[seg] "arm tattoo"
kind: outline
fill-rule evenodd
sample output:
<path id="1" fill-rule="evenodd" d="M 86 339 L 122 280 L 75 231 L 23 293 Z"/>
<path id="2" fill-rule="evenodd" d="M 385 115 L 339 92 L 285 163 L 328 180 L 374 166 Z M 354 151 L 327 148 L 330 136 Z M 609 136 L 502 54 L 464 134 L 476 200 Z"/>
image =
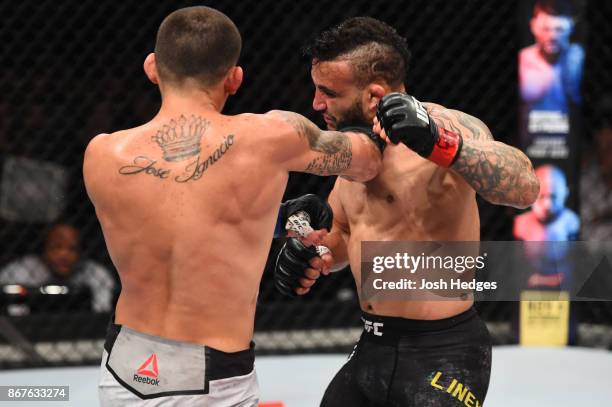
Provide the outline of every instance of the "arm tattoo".
<path id="1" fill-rule="evenodd" d="M 460 134 L 463 139 L 463 145 L 460 155 L 451 168 L 463 177 L 466 182 L 481 196 L 492 203 L 523 207 L 531 204 L 538 194 L 539 186 L 530 161 L 520 150 L 502 143 L 494 141 L 491 132 L 483 122 L 464 113 L 437 107 L 432 107 L 430 113 L 438 125 L 446 129 Z"/>
<path id="2" fill-rule="evenodd" d="M 457 172 L 484 198 L 493 203 L 522 207 L 530 205 L 537 196 L 539 189 L 539 184 L 535 176 L 531 162 L 520 150 L 498 142 L 490 141 L 469 140 L 464 142 L 462 150 L 459 157 L 452 167 Z"/>
<path id="3" fill-rule="evenodd" d="M 436 105 L 426 104 L 428 111 L 435 121 L 438 126 L 461 135 L 463 139 L 468 138 L 479 140 L 493 140 L 493 136 L 487 126 L 480 120 L 474 117 L 459 111 L 447 109 Z"/>
<path id="4" fill-rule="evenodd" d="M 474 117 L 464 114 L 457 114 L 457 118 L 460 123 L 471 132 L 472 137 L 470 138 L 477 140 L 489 140 L 494 141 L 493 137 L 490 131 L 486 125 L 480 120 Z"/>
<path id="5" fill-rule="evenodd" d="M 297 133 L 299 138 L 304 138 L 307 140 L 311 150 L 320 153 L 322 153 L 307 164 L 304 171 L 320 175 L 330 175 L 337 174 L 349 168 L 352 160 L 352 145 L 350 139 L 344 133 L 335 131 L 323 131 L 307 119 L 298 114 L 287 112 L 279 112 L 282 116 L 294 129 Z"/>

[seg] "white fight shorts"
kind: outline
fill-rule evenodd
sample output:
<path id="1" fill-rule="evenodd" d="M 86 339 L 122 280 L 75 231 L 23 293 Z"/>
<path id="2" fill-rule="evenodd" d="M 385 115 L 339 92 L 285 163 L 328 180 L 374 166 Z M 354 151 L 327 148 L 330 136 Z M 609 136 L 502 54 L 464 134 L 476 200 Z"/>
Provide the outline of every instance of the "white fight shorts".
<path id="1" fill-rule="evenodd" d="M 228 353 L 204 346 L 164 339 L 138 332 L 124 326 L 111 324 L 104 347 L 99 385 L 99 398 L 102 407 L 127 406 L 161 406 L 256 407 L 258 403 L 259 389 L 254 366 L 254 347 L 243 351 Z"/>

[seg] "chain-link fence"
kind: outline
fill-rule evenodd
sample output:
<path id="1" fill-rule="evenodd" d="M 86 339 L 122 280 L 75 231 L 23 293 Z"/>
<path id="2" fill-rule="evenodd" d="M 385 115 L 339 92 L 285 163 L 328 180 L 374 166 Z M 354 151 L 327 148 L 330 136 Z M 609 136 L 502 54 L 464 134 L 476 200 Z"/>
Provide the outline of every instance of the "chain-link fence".
<path id="1" fill-rule="evenodd" d="M 431 101 L 472 114 L 487 123 L 497 140 L 514 144 L 518 124 L 517 57 L 521 44 L 518 2 L 478 0 L 425 0 L 377 2 L 354 0 L 307 2 L 279 1 L 249 1 L 167 2 L 25 1 L 0 2 L 0 85 L 0 242 L 0 265 L 11 265 L 24 278 L 4 290 L 0 326 L 0 366 L 97 363 L 110 309 L 104 302 L 117 296 L 119 282 L 105 249 L 103 238 L 92 207 L 85 194 L 81 173 L 84 148 L 94 135 L 142 124 L 153 116 L 159 106 L 159 93 L 142 72 L 143 58 L 153 49 L 156 31 L 164 16 L 180 7 L 203 3 L 219 9 L 235 21 L 244 39 L 241 60 L 246 79 L 238 95 L 230 99 L 225 111 L 229 114 L 283 109 L 300 112 L 323 126 L 321 118 L 311 108 L 313 91 L 308 64 L 298 51 L 310 36 L 351 16 L 368 15 L 389 23 L 407 38 L 414 57 L 406 85 L 408 92 L 425 101 Z M 319 282 L 308 296 L 295 300 L 283 299 L 273 288 L 269 261 L 262 282 L 256 323 L 259 352 L 302 352 L 346 349 L 358 334 L 359 310 L 351 273 L 337 273 Z M 602 123 L 598 101 L 612 93 L 612 61 L 610 20 L 612 3 L 589 1 L 577 4 L 584 10 L 578 15 L 576 30 L 586 50 L 583 92 L 586 129 L 581 133 L 585 155 L 590 156 L 594 123 Z M 581 342 L 596 346 L 612 346 L 608 325 L 612 319 L 611 307 L 606 303 L 580 305 L 578 337 L 586 338 L 595 331 L 598 339 Z M 479 200 L 483 240 L 511 240 L 514 209 L 494 206 Z M 515 304 L 480 304 L 497 344 L 515 341 L 511 326 Z M 82 276 L 59 281 L 39 270 L 49 263 L 50 238 L 76 243 L 75 230 L 80 233 L 80 245 L 56 262 Z M 327 197 L 335 179 L 292 173 L 284 198 L 313 192 Z M 50 223 L 74 225 L 49 231 Z M 269 259 L 274 259 L 280 243 L 274 242 Z"/>

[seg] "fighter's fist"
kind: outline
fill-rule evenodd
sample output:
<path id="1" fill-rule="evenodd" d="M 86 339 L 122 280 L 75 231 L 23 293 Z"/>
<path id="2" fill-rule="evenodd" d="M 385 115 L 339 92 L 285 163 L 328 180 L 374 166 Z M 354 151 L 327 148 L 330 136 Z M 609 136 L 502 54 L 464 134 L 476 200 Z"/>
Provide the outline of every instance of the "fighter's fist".
<path id="1" fill-rule="evenodd" d="M 377 116 L 380 126 L 384 129 L 387 136 L 392 143 L 397 144 L 401 142 L 420 155 L 444 167 L 449 167 L 459 154 L 462 144 L 462 139 L 460 135 L 438 127 L 419 101 L 410 95 L 398 93 L 390 93 L 382 98 L 378 105 Z"/>
<path id="2" fill-rule="evenodd" d="M 274 282 L 277 289 L 285 295 L 290 296 L 301 295 L 307 293 L 312 285 L 314 284 L 321 274 L 328 275 L 330 271 L 331 257 L 329 250 L 323 251 L 319 248 L 312 246 L 308 247 L 295 238 L 289 238 L 282 248 L 277 258 L 274 273 Z"/>

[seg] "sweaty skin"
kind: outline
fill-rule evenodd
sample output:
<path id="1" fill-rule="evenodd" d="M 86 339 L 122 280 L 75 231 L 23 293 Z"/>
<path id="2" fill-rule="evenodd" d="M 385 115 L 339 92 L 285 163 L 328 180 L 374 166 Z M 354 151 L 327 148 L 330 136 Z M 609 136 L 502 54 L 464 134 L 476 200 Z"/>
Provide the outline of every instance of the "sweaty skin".
<path id="1" fill-rule="evenodd" d="M 116 308 L 115 322 L 144 333 L 174 340 L 203 344 L 228 352 L 247 349 L 252 337 L 257 294 L 272 238 L 280 203 L 290 171 L 302 171 L 320 175 L 343 174 L 364 181 L 373 177 L 380 168 L 380 152 L 365 135 L 323 131 L 301 116 L 293 113 L 276 111 L 261 115 L 247 114 L 228 117 L 219 113 L 219 108 L 205 107 L 185 100 L 173 104 L 167 103 L 152 121 L 139 127 L 95 137 L 87 148 L 84 165 L 86 187 L 100 221 L 109 252 L 121 279 L 122 289 Z"/>
<path id="2" fill-rule="evenodd" d="M 325 266 L 321 266 L 321 258 L 311 262 L 311 268 L 306 271 L 306 277 L 317 278 L 317 268 L 326 273 L 325 267 L 338 270 L 350 264 L 358 291 L 361 283 L 361 241 L 480 241 L 480 221 L 475 197 L 476 193 L 493 203 L 522 207 L 530 205 L 535 199 L 539 187 L 530 162 L 519 150 L 495 141 L 486 125 L 472 116 L 434 104 L 424 103 L 425 107 L 438 126 L 460 134 L 463 138 L 462 152 L 451 168 L 443 168 L 421 157 L 401 143 L 397 145 L 388 144 L 384 153 L 382 169 L 374 179 L 364 183 L 352 182 L 339 178 L 328 199 L 334 214 L 333 228 L 323 242 L 334 255 L 323 259 Z M 328 127 L 333 130 L 348 117 L 360 116 L 363 122 L 372 122 L 380 98 L 391 91 L 405 92 L 403 85 L 393 89 L 382 80 L 376 80 L 364 86 L 358 86 L 348 58 L 339 57 L 334 61 L 313 62 L 311 73 L 315 88 L 313 108 L 322 113 Z M 470 296 L 462 300 L 361 302 L 362 310 L 372 314 L 417 319 L 441 319 L 459 314 L 472 306 L 473 300 Z M 312 286 L 312 280 L 302 279 L 302 286 Z M 296 292 L 301 294 L 307 291 L 299 287 Z"/>
<path id="3" fill-rule="evenodd" d="M 478 241 L 480 228 L 479 216 L 474 192 L 460 176 L 424 159 L 401 144 L 396 146 L 389 145 L 385 151 L 382 170 L 377 177 L 365 184 L 338 179 L 329 199 L 334 215 L 334 224 L 331 232 L 323 242 L 331 249 L 337 269 L 344 266 L 348 258 L 357 288 L 361 286 L 361 241 Z M 379 315 L 396 316 L 413 319 L 440 319 L 459 314 L 471 307 L 473 299 L 463 301 L 412 301 L 360 302 L 364 311 Z"/>

